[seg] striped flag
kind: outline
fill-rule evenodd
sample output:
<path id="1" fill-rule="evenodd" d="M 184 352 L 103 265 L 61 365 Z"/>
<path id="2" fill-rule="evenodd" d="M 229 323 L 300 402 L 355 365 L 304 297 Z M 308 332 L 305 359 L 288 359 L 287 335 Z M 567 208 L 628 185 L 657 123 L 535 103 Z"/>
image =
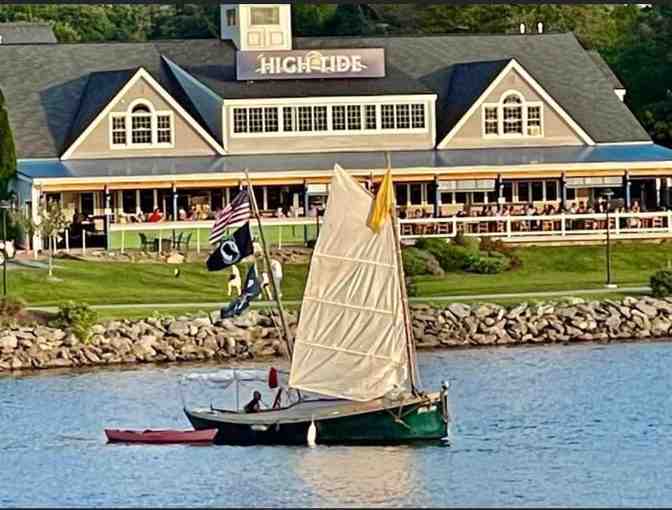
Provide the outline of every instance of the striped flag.
<path id="1" fill-rule="evenodd" d="M 242 223 L 250 219 L 250 208 L 249 197 L 247 191 L 240 191 L 233 201 L 220 211 L 216 218 L 209 237 L 209 243 L 214 244 L 221 240 L 224 235 L 226 227 L 236 224 Z"/>

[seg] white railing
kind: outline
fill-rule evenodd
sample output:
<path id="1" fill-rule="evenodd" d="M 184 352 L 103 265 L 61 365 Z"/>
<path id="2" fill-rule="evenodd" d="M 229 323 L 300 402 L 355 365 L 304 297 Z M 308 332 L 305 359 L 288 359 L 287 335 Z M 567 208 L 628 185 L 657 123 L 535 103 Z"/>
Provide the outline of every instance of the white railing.
<path id="1" fill-rule="evenodd" d="M 573 214 L 467 217 L 422 218 L 400 220 L 401 239 L 415 239 L 423 237 L 444 238 L 453 238 L 461 231 L 465 236 L 499 238 L 506 242 L 533 242 L 590 241 L 603 240 L 607 232 L 605 213 Z M 672 238 L 672 211 L 639 213 L 609 213 L 609 234 L 615 240 L 655 238 Z M 120 233 L 120 252 L 127 250 L 127 235 L 131 233 L 159 234 L 151 240 L 161 252 L 167 239 L 160 234 L 167 232 L 192 231 L 195 238 L 195 250 L 209 249 L 208 234 L 214 221 L 186 221 L 150 223 L 120 223 L 110 224 L 109 234 Z M 261 220 L 265 230 L 278 228 L 273 244 L 282 247 L 282 227 L 295 226 L 314 226 L 323 220 L 313 217 L 297 218 L 266 218 Z M 82 231 L 82 251 L 86 254 L 88 233 Z M 70 251 L 71 246 L 68 229 L 64 234 L 66 252 Z"/>

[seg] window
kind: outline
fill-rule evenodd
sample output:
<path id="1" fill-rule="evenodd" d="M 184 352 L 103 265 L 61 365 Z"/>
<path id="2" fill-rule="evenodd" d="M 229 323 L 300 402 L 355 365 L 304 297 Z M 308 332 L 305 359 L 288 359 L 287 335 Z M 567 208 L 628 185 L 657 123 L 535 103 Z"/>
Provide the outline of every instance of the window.
<path id="1" fill-rule="evenodd" d="M 251 25 L 279 25 L 279 8 L 275 7 L 262 7 L 255 7 L 250 10 Z"/>
<path id="2" fill-rule="evenodd" d="M 264 126 L 266 132 L 277 132 L 279 128 L 278 121 L 278 109 L 273 107 L 264 108 Z"/>
<path id="3" fill-rule="evenodd" d="M 503 113 L 503 134 L 523 134 L 522 101 L 518 96 L 510 95 L 504 100 Z"/>
<path id="4" fill-rule="evenodd" d="M 312 116 L 312 106 L 302 106 L 298 108 L 299 131 L 312 131 L 313 127 Z"/>
<path id="5" fill-rule="evenodd" d="M 541 136 L 541 106 L 527 106 L 527 136 Z"/>
<path id="6" fill-rule="evenodd" d="M 152 144 L 152 116 L 148 107 L 144 105 L 139 105 L 132 109 L 131 118 L 131 140 L 133 144 Z"/>
<path id="7" fill-rule="evenodd" d="M 395 125 L 394 105 L 381 105 L 381 123 L 382 129 L 394 129 Z"/>
<path id="8" fill-rule="evenodd" d="M 289 107 L 283 107 L 283 131 L 290 132 L 294 130 L 293 108 Z"/>
<path id="9" fill-rule="evenodd" d="M 410 126 L 410 109 L 409 105 L 405 104 L 396 105 L 396 127 L 400 129 L 408 129 Z"/>
<path id="10" fill-rule="evenodd" d="M 126 145 L 127 141 L 126 132 L 126 116 L 119 116 L 117 117 L 112 117 L 112 141 L 113 145 Z"/>
<path id="11" fill-rule="evenodd" d="M 332 130 L 346 130 L 345 115 L 345 106 L 332 106 Z"/>
<path id="12" fill-rule="evenodd" d="M 532 187 L 532 201 L 544 201 L 544 183 L 541 181 L 535 181 L 531 183 Z"/>
<path id="13" fill-rule="evenodd" d="M 422 184 L 410 184 L 410 203 L 413 205 L 418 205 L 422 204 Z"/>
<path id="14" fill-rule="evenodd" d="M 546 194 L 545 199 L 551 201 L 558 200 L 558 181 L 545 181 L 546 189 Z"/>
<path id="15" fill-rule="evenodd" d="M 347 126 L 349 130 L 361 130 L 361 107 L 358 105 L 347 105 Z"/>
<path id="16" fill-rule="evenodd" d="M 170 144 L 172 141 L 172 128 L 171 115 L 157 115 L 157 143 L 165 143 Z"/>
<path id="17" fill-rule="evenodd" d="M 259 133 L 264 131 L 263 120 L 263 108 L 249 108 L 249 133 Z"/>
<path id="18" fill-rule="evenodd" d="M 418 129 L 425 128 L 425 104 L 413 104 L 411 107 L 412 127 Z"/>
<path id="19" fill-rule="evenodd" d="M 234 9 L 227 9 L 226 11 L 226 15 L 227 25 L 230 26 L 234 26 L 237 24 L 236 21 L 236 10 Z"/>
<path id="20" fill-rule="evenodd" d="M 529 183 L 527 182 L 521 182 L 519 183 L 518 184 L 518 201 L 521 202 L 528 202 L 530 201 L 529 190 Z"/>
<path id="21" fill-rule="evenodd" d="M 314 106 L 314 127 L 315 131 L 325 131 L 328 129 L 327 120 L 327 106 Z"/>
<path id="22" fill-rule="evenodd" d="M 407 186 L 406 184 L 395 184 L 395 190 L 396 200 L 397 204 L 404 206 L 408 203 L 408 199 Z"/>
<path id="23" fill-rule="evenodd" d="M 233 107 L 231 119 L 233 134 L 245 135 L 263 133 L 293 133 L 314 134 L 328 132 L 336 134 L 345 134 L 364 130 L 373 131 L 380 129 L 415 130 L 427 128 L 425 104 L 355 104 L 313 105 L 303 104 L 295 106 L 278 106 Z M 282 119 L 279 117 L 282 110 Z"/>
<path id="24" fill-rule="evenodd" d="M 487 107 L 484 109 L 485 135 L 498 135 L 498 109 L 495 107 Z"/>
<path id="25" fill-rule="evenodd" d="M 248 132 L 247 108 L 234 108 L 233 112 L 234 114 L 234 133 L 244 133 Z"/>
<path id="26" fill-rule="evenodd" d="M 365 129 L 370 129 L 374 130 L 377 129 L 377 118 L 376 105 L 365 105 Z"/>

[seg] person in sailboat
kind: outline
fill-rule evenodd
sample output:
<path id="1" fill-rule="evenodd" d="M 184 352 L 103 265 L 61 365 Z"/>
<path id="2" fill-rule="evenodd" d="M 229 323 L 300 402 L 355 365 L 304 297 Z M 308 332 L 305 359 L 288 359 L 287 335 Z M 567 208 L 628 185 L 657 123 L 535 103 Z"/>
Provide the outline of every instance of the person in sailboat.
<path id="1" fill-rule="evenodd" d="M 254 390 L 252 399 L 244 407 L 245 413 L 256 413 L 261 411 L 261 407 L 262 399 L 260 391 Z"/>

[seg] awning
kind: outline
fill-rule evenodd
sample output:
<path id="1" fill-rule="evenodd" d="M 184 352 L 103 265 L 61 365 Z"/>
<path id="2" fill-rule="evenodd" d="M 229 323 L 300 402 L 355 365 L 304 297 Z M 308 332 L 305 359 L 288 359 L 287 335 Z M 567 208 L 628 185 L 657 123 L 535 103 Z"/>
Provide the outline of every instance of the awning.
<path id="1" fill-rule="evenodd" d="M 439 191 L 444 192 L 480 192 L 495 191 L 495 186 L 496 182 L 495 179 L 475 179 L 471 180 L 439 181 L 438 186 Z"/>
<path id="2" fill-rule="evenodd" d="M 18 173 L 30 179 L 96 179 L 102 181 L 118 179 L 137 180 L 173 179 L 177 181 L 198 177 L 213 179 L 244 179 L 244 169 L 249 169 L 251 177 L 282 179 L 300 176 L 329 176 L 336 162 L 348 171 L 369 174 L 373 171 L 382 174 L 387 168 L 384 151 L 372 152 L 354 152 L 252 155 L 201 157 L 122 158 L 85 160 L 18 160 Z M 651 143 L 582 146 L 431 150 L 389 152 L 393 171 L 406 170 L 409 174 L 438 175 L 448 179 L 451 172 L 464 174 L 483 172 L 512 172 L 555 170 L 603 170 L 607 168 L 620 170 L 658 168 L 669 169 L 672 176 L 672 150 Z"/>
<path id="3" fill-rule="evenodd" d="M 573 189 L 580 188 L 614 187 L 620 187 L 623 183 L 622 177 L 604 176 L 606 177 L 574 177 L 566 178 L 565 184 L 567 188 Z"/>

